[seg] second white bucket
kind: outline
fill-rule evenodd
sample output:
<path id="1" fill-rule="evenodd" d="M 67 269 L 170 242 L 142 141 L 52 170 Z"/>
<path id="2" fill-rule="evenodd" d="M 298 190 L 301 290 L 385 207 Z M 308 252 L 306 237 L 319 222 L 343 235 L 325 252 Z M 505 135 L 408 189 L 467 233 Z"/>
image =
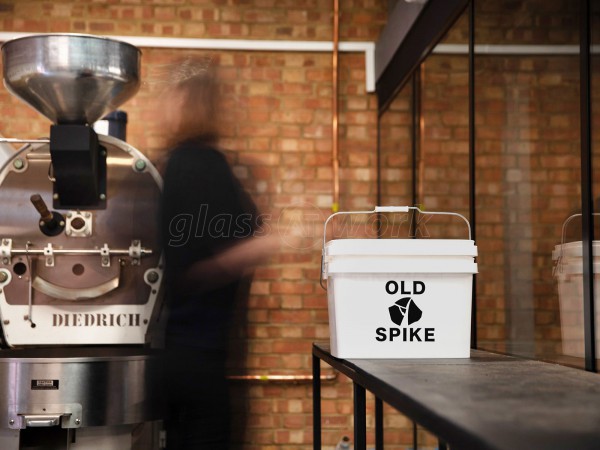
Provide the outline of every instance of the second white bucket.
<path id="1" fill-rule="evenodd" d="M 478 268 L 474 260 L 477 255 L 477 248 L 472 240 L 448 239 L 341 239 L 324 242 L 322 275 L 327 279 L 331 355 L 340 358 L 468 358 L 470 354 L 472 279 Z M 428 214 L 413 207 L 377 207 L 373 212 L 408 212 L 410 208 Z"/>
<path id="2" fill-rule="evenodd" d="M 553 273 L 558 285 L 560 316 L 560 325 L 562 341 L 562 351 L 564 355 L 581 358 L 585 357 L 584 326 L 584 278 L 583 245 L 581 240 L 572 242 L 565 242 L 567 234 L 567 227 L 573 220 L 581 216 L 581 214 L 572 214 L 564 223 L 562 229 L 561 244 L 555 246 L 552 256 L 554 264 Z M 600 317 L 600 241 L 594 240 L 592 244 L 593 262 L 595 323 L 599 324 Z M 596 348 L 600 348 L 600 335 L 596 332 Z M 596 212 L 594 216 L 600 216 Z"/>

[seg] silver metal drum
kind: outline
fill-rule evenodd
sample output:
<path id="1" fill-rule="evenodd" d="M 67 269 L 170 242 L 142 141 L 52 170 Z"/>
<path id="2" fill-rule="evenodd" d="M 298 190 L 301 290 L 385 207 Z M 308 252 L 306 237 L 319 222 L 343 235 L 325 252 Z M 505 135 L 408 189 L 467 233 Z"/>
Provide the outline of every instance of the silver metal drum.
<path id="1" fill-rule="evenodd" d="M 102 348 L 66 348 L 10 350 L 0 352 L 0 449 L 5 450 L 20 450 L 22 443 L 21 431 L 33 430 L 52 431 L 62 445 L 55 442 L 51 445 L 46 438 L 42 438 L 40 449 L 83 449 L 88 450 L 127 449 L 132 448 L 132 426 L 162 419 L 164 411 L 164 398 L 161 389 L 156 388 L 162 384 L 159 356 L 151 351 L 137 348 Z"/>
<path id="2" fill-rule="evenodd" d="M 92 123 L 116 108 L 136 93 L 139 87 L 140 61 L 141 51 L 134 46 L 117 40 L 87 35 L 67 34 L 52 34 L 48 35 L 33 35 L 8 41 L 2 47 L 4 82 L 9 91 L 40 112 L 54 123 Z"/>
<path id="3" fill-rule="evenodd" d="M 117 348 L 105 347 L 75 348 L 28 349 L 0 351 L 0 424 L 15 429 L 36 425 L 36 421 L 55 419 L 62 428 L 73 428 L 133 424 L 161 418 L 163 402 L 162 390 L 156 388 L 160 379 L 160 360 L 155 351 L 133 347 Z"/>

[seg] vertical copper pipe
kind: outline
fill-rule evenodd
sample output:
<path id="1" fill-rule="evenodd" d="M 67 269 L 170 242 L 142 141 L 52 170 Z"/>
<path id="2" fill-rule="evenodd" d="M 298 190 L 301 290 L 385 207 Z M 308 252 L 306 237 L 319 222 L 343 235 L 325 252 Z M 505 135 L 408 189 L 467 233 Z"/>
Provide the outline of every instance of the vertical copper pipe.
<path id="1" fill-rule="evenodd" d="M 425 71 L 426 69 L 424 61 L 421 65 L 419 73 L 420 78 L 419 85 L 419 94 L 420 98 L 418 101 L 420 106 L 419 111 L 419 127 L 418 160 L 418 174 L 417 197 L 417 203 L 423 206 L 424 200 L 424 172 L 425 166 L 424 162 L 425 154 L 425 133 L 426 125 L 422 106 L 424 99 L 423 93 L 424 91 Z"/>
<path id="2" fill-rule="evenodd" d="M 333 195 L 332 212 L 336 213 L 339 209 L 340 194 L 339 169 L 339 151 L 338 134 L 339 122 L 338 99 L 338 80 L 339 42 L 339 0 L 334 0 L 333 29 L 333 42 L 332 65 L 332 155 L 333 187 Z"/>

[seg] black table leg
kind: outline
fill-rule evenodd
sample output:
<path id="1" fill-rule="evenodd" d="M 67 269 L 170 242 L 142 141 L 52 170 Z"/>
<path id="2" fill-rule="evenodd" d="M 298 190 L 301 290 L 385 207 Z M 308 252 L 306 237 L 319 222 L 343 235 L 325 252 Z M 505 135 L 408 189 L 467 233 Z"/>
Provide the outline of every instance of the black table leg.
<path id="1" fill-rule="evenodd" d="M 312 359 L 313 390 L 313 450 L 321 450 L 321 391 L 320 368 L 320 359 L 313 354 Z"/>
<path id="2" fill-rule="evenodd" d="M 354 450 L 366 450 L 366 393 L 364 388 L 356 383 L 354 383 L 354 439 L 355 443 Z"/>
<path id="3" fill-rule="evenodd" d="M 412 423 L 413 427 L 413 447 L 414 449 L 418 449 L 419 444 L 418 443 L 418 430 L 417 423 L 413 421 Z"/>
<path id="4" fill-rule="evenodd" d="M 375 450 L 384 450 L 384 439 L 383 416 L 383 401 L 377 397 L 375 399 Z"/>

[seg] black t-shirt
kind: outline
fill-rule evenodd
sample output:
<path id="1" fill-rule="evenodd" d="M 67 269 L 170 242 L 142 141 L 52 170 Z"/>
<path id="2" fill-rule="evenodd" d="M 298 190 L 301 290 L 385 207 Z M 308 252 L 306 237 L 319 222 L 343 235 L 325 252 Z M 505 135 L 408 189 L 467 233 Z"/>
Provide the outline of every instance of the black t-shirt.
<path id="1" fill-rule="evenodd" d="M 227 344 L 228 328 L 233 305 L 239 286 L 238 280 L 212 290 L 195 292 L 185 291 L 179 288 L 176 283 L 177 276 L 185 271 L 195 262 L 212 256 L 236 241 L 250 236 L 254 230 L 257 218 L 256 207 L 232 172 L 223 154 L 213 147 L 202 142 L 190 140 L 181 144 L 172 152 L 165 172 L 161 213 L 161 237 L 166 260 L 165 270 L 169 318 L 166 331 L 167 345 L 184 345 L 210 350 L 224 350 Z"/>

